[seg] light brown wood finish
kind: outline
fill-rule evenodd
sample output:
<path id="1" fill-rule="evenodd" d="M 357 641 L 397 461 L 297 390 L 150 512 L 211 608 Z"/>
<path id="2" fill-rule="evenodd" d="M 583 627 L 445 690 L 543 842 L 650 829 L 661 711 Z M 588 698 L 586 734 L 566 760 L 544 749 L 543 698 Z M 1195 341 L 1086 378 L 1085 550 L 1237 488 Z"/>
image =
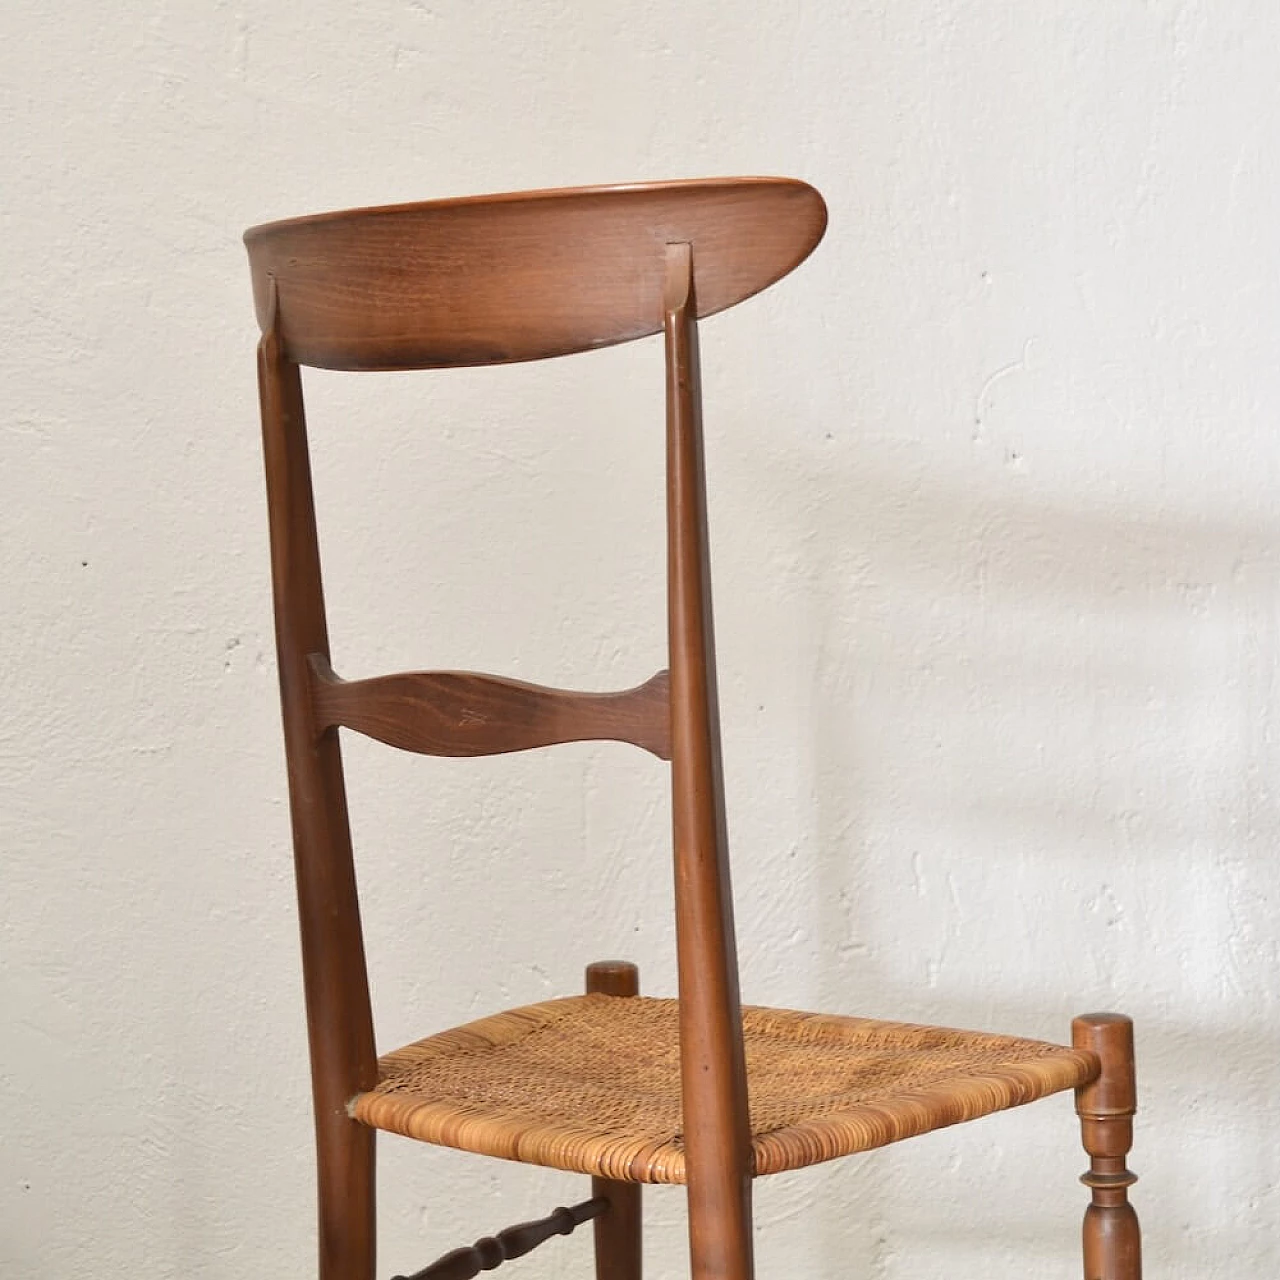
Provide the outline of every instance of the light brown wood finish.
<path id="1" fill-rule="evenodd" d="M 1136 1092 L 1132 1020 L 1117 1013 L 1086 1014 L 1072 1021 L 1074 1047 L 1097 1054 L 1101 1068 L 1097 1078 L 1077 1089 L 1076 1104 L 1081 1123 L 1083 1144 L 1091 1159 L 1091 1169 L 1080 1179 L 1093 1193 L 1083 1224 L 1084 1280 L 1141 1280 L 1140 1230 L 1137 1215 L 1128 1200 L 1128 1188 L 1138 1180 L 1126 1167 L 1126 1157 L 1132 1145 Z"/>
<path id="2" fill-rule="evenodd" d="M 594 1247 L 596 1280 L 642 1280 L 642 1192 L 640 1184 L 593 1177 L 591 1195 L 608 1199 L 609 1209 L 594 1221 Z M 621 998 L 639 997 L 639 972 L 636 965 L 622 961 L 593 962 L 586 970 L 586 992 Z"/>
<path id="3" fill-rule="evenodd" d="M 681 1054 L 692 1274 L 717 1280 L 750 1280 L 753 1273 L 751 1218 L 751 1140 L 723 788 L 709 560 L 694 279 L 695 263 L 690 243 L 667 245 L 663 300 L 667 377 L 667 426 L 669 639 L 672 705 L 672 799 Z"/>
<path id="4" fill-rule="evenodd" d="M 826 223 L 825 205 L 811 186 L 791 180 L 761 177 L 523 193 L 340 212 L 267 224 L 247 232 L 259 318 L 263 325 L 273 286 L 281 298 L 282 330 L 288 356 L 302 364 L 339 369 L 379 369 L 477 365 L 535 359 L 614 344 L 660 332 L 665 244 L 683 240 L 698 245 L 700 316 L 720 311 L 763 289 L 798 265 L 819 241 Z"/>
<path id="5" fill-rule="evenodd" d="M 328 647 L 298 365 L 379 370 L 535 359 L 625 341 L 661 330 L 668 242 L 699 244 L 701 315 L 727 307 L 768 286 L 803 260 L 822 236 L 827 213 L 813 188 L 786 179 L 718 179 L 705 181 L 534 193 L 350 211 L 259 226 L 246 233 L 258 319 L 265 335 L 260 359 L 279 661 L 296 860 L 320 1167 L 321 1273 L 323 1280 L 371 1280 L 374 1254 L 372 1133 L 351 1120 L 344 1105 L 373 1086 L 376 1076 L 366 973 L 336 726 L 322 691 L 317 720 L 311 662 L 328 671 Z M 725 1280 L 750 1270 L 742 1133 L 725 1168 L 713 1145 L 724 1128 L 723 1103 L 698 1122 L 698 1234 L 747 1243 L 700 1246 L 701 1276 L 719 1275 L 725 1250 L 739 1253 Z M 714 1028 L 687 1060 L 718 1051 L 734 1021 L 736 995 L 725 977 L 722 933 L 720 977 L 684 976 L 694 1007 L 713 1014 Z M 675 774 L 695 783 L 705 768 L 695 743 Z M 726 1105 L 742 1124 L 740 1042 L 733 1068 L 738 1093 Z M 686 952 L 702 906 L 684 910 Z M 674 501 L 694 513 L 687 481 Z M 698 621 L 688 633 L 698 644 L 709 637 Z M 726 1229 L 706 1225 L 720 1213 L 729 1214 Z M 742 1194 L 725 1196 L 723 1186 L 742 1181 Z M 704 672 L 692 682 L 713 695 Z"/>
<path id="6" fill-rule="evenodd" d="M 670 758 L 669 677 L 663 670 L 641 686 L 618 693 L 585 693 L 560 690 L 483 674 L 455 672 L 404 673 L 356 681 L 341 681 L 318 654 L 311 659 L 313 705 L 317 728 L 344 726 L 400 749 L 437 756 L 468 757 L 505 753 L 576 741 L 609 740 L 631 743 L 665 760 Z"/>
<path id="7" fill-rule="evenodd" d="M 299 367 L 285 357 L 272 318 L 259 345 L 259 382 L 267 485 L 278 666 L 288 771 L 318 1158 L 320 1280 L 373 1280 L 375 1259 L 374 1135 L 349 1117 L 346 1105 L 351 1096 L 377 1083 L 377 1066 L 341 759 L 336 729 L 317 735 L 311 716 L 308 657 L 329 652 Z"/>
<path id="8" fill-rule="evenodd" d="M 858 1151 L 1077 1086 L 1094 1199 L 1085 1222 L 1086 1280 L 1139 1280 L 1137 1220 L 1127 1201 L 1133 1070 L 1129 1022 L 1112 1014 L 1076 1020 L 1076 1050 L 972 1033 L 751 1009 L 745 1021 L 760 1121 L 754 1141 L 739 990 L 720 753 L 696 322 L 765 288 L 806 258 L 827 223 L 822 199 L 805 184 L 776 178 L 719 180 L 533 193 L 340 212 L 260 226 L 246 234 L 261 330 L 259 364 L 279 668 L 294 841 L 318 1150 L 321 1280 L 374 1280 L 373 1128 L 592 1174 L 612 1206 L 596 1225 L 600 1280 L 639 1280 L 641 1181 L 687 1181 L 693 1280 L 752 1280 L 751 1177 Z M 663 331 L 666 351 L 669 674 L 623 694 L 574 694 L 476 674 L 427 671 L 342 683 L 330 665 L 299 365 L 372 370 L 500 363 L 583 351 Z M 338 735 L 345 725 L 415 751 L 471 755 L 602 736 L 631 742 L 671 762 L 679 1003 L 640 999 L 628 965 L 593 966 L 587 982 L 597 994 L 511 1011 L 436 1036 L 376 1061 Z M 487 1244 L 456 1252 L 463 1269 L 497 1255 Z M 454 1051 L 467 1059 L 460 1096 L 447 1091 Z M 679 1085 L 653 1048 L 678 1043 Z M 541 1112 L 529 1099 L 549 1046 L 555 1070 L 543 1072 Z M 566 1055 L 584 1063 L 585 1090 L 566 1080 Z M 545 1221 L 511 1239 L 516 1248 L 547 1228 Z"/>

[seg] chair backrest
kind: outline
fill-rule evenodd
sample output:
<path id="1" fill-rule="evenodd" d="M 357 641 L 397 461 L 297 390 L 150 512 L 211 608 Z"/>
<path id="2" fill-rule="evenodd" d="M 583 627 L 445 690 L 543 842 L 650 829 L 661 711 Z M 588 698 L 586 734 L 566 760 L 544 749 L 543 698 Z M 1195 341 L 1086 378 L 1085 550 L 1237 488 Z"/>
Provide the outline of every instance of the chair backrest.
<path id="1" fill-rule="evenodd" d="M 623 739 L 671 761 L 682 1077 L 689 1196 L 717 1206 L 724 1231 L 749 1234 L 750 1138 L 724 808 L 709 571 L 696 321 L 766 288 L 805 259 L 825 230 L 825 206 L 811 186 L 783 179 L 725 179 L 541 192 L 348 211 L 267 224 L 246 233 L 260 326 L 259 369 L 278 648 L 318 1138 L 346 1121 L 346 1101 L 377 1083 L 374 1041 L 338 735 L 341 725 L 415 752 L 475 756 L 581 739 Z M 479 365 L 545 358 L 657 334 L 666 335 L 669 671 L 621 694 L 579 694 L 470 673 L 419 672 L 346 682 L 334 675 L 330 662 L 299 366 L 375 370 Z"/>
<path id="2" fill-rule="evenodd" d="M 258 319 L 264 332 L 276 325 L 290 359 L 300 364 L 337 369 L 398 369 L 479 365 L 538 359 L 627 341 L 660 332 L 666 244 L 683 242 L 696 246 L 697 315 L 705 316 L 732 306 L 788 273 L 811 252 L 825 226 L 825 208 L 814 190 L 800 182 L 773 179 L 734 179 L 547 191 L 345 211 L 266 224 L 247 232 Z"/>

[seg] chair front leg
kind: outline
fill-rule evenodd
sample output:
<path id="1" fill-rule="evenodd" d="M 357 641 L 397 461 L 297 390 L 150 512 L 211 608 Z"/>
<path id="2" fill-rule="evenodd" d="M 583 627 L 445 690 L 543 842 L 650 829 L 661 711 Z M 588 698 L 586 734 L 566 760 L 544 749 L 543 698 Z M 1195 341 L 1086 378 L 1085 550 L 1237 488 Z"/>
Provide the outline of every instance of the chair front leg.
<path id="1" fill-rule="evenodd" d="M 1103 1013 L 1080 1016 L 1073 1021 L 1073 1046 L 1095 1052 L 1102 1066 L 1098 1079 L 1076 1091 L 1076 1108 L 1081 1121 L 1083 1146 L 1091 1158 L 1091 1168 L 1080 1180 L 1092 1190 L 1092 1201 L 1085 1213 L 1083 1229 L 1084 1280 L 1141 1280 L 1140 1230 L 1137 1215 L 1128 1199 L 1128 1188 L 1138 1180 L 1126 1167 L 1126 1157 L 1131 1147 L 1136 1098 L 1132 1021 L 1123 1015 Z"/>

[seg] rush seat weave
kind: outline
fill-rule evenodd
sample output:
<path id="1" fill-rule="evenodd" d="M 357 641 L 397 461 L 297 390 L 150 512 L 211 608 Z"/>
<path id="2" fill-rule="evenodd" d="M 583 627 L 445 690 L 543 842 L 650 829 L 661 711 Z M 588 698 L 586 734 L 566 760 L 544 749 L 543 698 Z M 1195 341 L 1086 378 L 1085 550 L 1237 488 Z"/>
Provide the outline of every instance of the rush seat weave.
<path id="1" fill-rule="evenodd" d="M 508 1011 L 419 1041 L 381 1058 L 379 1086 L 353 1099 L 350 1114 L 367 1125 L 440 1145 L 629 1182 L 684 1183 L 685 1161 L 681 1120 L 677 1001 L 595 995 L 546 1002 Z M 1024 1039 L 923 1026 L 748 1007 L 743 1011 L 755 1175 L 795 1169 L 1013 1107 L 1094 1080 L 1099 1064 L 1092 1053 Z"/>

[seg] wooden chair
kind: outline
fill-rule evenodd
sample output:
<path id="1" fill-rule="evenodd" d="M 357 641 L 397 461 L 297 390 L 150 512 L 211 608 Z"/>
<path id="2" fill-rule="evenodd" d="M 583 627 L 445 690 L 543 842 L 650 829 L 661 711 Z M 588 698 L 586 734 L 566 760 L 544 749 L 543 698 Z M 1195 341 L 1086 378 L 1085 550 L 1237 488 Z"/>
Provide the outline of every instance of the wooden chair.
<path id="1" fill-rule="evenodd" d="M 724 816 L 701 433 L 697 321 L 761 291 L 800 264 L 823 236 L 827 211 L 814 189 L 792 180 L 734 179 L 528 193 L 340 212 L 262 225 L 246 233 L 260 329 L 259 366 L 279 668 L 293 827 L 318 1150 L 321 1280 L 374 1280 L 374 1133 L 378 1131 L 592 1176 L 593 1196 L 582 1204 L 451 1253 L 418 1276 L 462 1280 L 593 1218 L 599 1280 L 640 1280 L 640 1188 L 645 1182 L 686 1185 L 694 1280 L 750 1280 L 752 1178 L 863 1151 L 1074 1087 L 1091 1166 L 1084 1236 L 1086 1280 L 1139 1280 L 1139 1227 L 1127 1197 L 1134 1091 L 1131 1022 L 1116 1014 L 1077 1018 L 1071 1048 L 988 1034 L 740 1006 Z M 423 672 L 345 681 L 330 666 L 299 366 L 344 370 L 403 370 L 534 361 L 661 333 L 665 336 L 669 669 L 626 693 L 572 693 L 475 673 Z M 635 967 L 616 961 L 589 966 L 586 994 L 501 1013 L 376 1056 L 339 744 L 340 726 L 427 755 L 477 756 L 587 739 L 628 741 L 671 765 L 679 1000 L 640 998 Z"/>

